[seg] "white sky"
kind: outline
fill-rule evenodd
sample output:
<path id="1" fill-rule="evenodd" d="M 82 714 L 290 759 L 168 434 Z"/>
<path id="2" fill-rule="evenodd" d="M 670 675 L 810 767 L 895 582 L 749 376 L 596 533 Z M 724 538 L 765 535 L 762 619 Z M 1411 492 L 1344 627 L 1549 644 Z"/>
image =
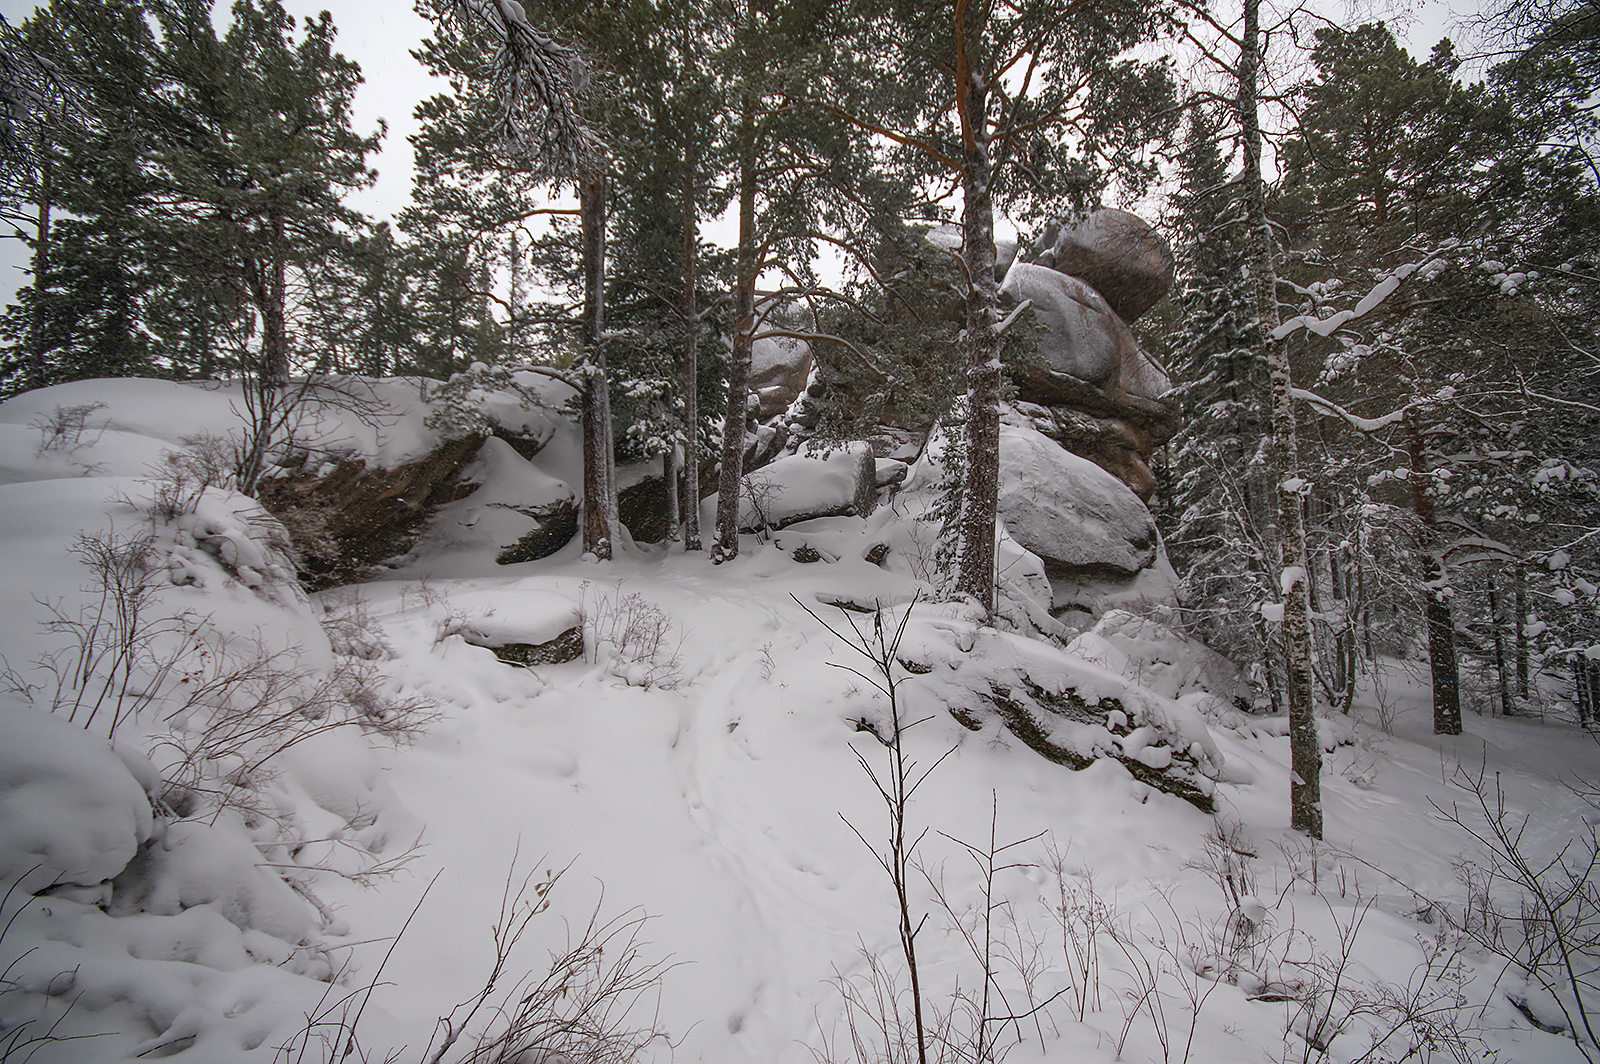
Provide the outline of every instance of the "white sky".
<path id="1" fill-rule="evenodd" d="M 337 49 L 360 65 L 366 80 L 357 94 L 354 117 L 357 130 L 370 131 L 381 117 L 389 123 L 383 151 L 375 163 L 379 176 L 376 185 L 352 197 L 352 205 L 376 218 L 390 218 L 407 204 L 412 176 L 412 151 L 405 137 L 417 129 L 411 113 L 418 102 L 440 90 L 439 86 L 409 54 L 428 32 L 428 22 L 413 11 L 410 0 L 283 0 L 288 11 L 301 18 L 329 9 L 339 31 Z M 1406 38 L 1413 52 L 1424 58 L 1440 36 L 1448 35 L 1459 41 L 1466 35 L 1458 13 L 1478 10 L 1481 4 L 1475 0 L 1418 0 L 1397 10 L 1377 10 L 1369 0 L 1336 0 L 1328 6 L 1341 8 L 1341 22 L 1364 22 L 1384 18 Z M 0 240 L 0 300 L 7 301 L 26 280 L 27 249 L 18 240 Z M 23 20 L 38 6 L 30 0 L 0 0 L 0 13 L 14 24 Z M 229 0 L 217 0 L 218 12 L 227 10 Z"/>

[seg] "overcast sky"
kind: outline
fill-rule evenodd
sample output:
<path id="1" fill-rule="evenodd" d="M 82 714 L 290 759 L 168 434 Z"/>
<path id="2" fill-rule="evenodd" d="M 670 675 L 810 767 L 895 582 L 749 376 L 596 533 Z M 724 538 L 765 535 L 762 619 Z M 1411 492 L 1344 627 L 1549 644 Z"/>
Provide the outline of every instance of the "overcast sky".
<path id="1" fill-rule="evenodd" d="M 355 128 L 370 131 L 381 118 L 389 124 L 383 151 L 375 164 L 380 176 L 374 187 L 352 197 L 352 205 L 375 218 L 391 217 L 404 207 L 409 195 L 412 172 L 411 148 L 405 137 L 417 128 L 411 113 L 417 103 L 441 88 L 409 54 L 428 32 L 428 22 L 413 11 L 411 0 L 284 0 L 286 8 L 299 18 L 330 10 L 338 31 L 337 49 L 361 66 L 365 79 L 355 102 Z M 1391 9 L 1380 14 L 1370 0 L 1357 0 L 1357 6 L 1341 10 L 1339 21 L 1356 22 L 1385 18 L 1407 39 L 1413 52 L 1424 58 L 1441 35 L 1459 39 L 1464 35 L 1456 13 L 1478 8 L 1474 0 L 1420 0 L 1397 12 Z M 19 267 L 26 262 L 26 249 L 19 240 L 0 240 L 0 300 L 7 301 L 25 278 Z M 37 5 L 29 0 L 0 0 L 0 13 L 14 24 L 25 19 Z M 227 9 L 230 0 L 216 0 L 219 12 Z M 1333 0 L 1327 6 L 1344 8 L 1345 0 Z"/>

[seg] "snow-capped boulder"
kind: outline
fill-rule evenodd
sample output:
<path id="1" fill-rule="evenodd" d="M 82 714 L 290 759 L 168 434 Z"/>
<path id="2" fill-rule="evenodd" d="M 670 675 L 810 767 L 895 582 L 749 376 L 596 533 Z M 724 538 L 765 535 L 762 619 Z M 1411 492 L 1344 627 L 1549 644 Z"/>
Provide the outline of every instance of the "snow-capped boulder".
<path id="1" fill-rule="evenodd" d="M 1212 812 L 1215 781 L 1221 776 L 1225 762 L 1200 712 L 1192 705 L 1162 697 L 1124 675 L 1045 643 L 973 624 L 958 616 L 939 616 L 939 608 L 914 609 L 899 648 L 899 661 L 912 675 L 905 685 L 907 703 L 919 714 L 945 710 L 969 730 L 983 732 L 999 726 L 1045 759 L 1073 770 L 1083 770 L 1104 759 L 1120 762 L 1136 780 Z"/>
<path id="2" fill-rule="evenodd" d="M 875 496 L 875 482 L 862 491 L 862 478 L 864 467 L 860 452 L 841 448 L 824 457 L 806 454 L 785 456 L 749 474 L 739 507 L 739 521 L 741 530 L 778 529 L 816 518 L 860 514 L 861 499 Z M 716 496 L 712 495 L 702 505 L 704 527 L 710 527 L 715 518 Z"/>
<path id="3" fill-rule="evenodd" d="M 1100 209 L 1073 226 L 1052 225 L 1043 234 L 1035 260 L 1039 264 L 1083 280 L 1103 296 L 1115 313 L 1125 322 L 1132 322 L 1162 299 L 1174 283 L 1174 261 L 1170 247 L 1154 228 L 1138 216 L 1117 209 Z"/>
<path id="4" fill-rule="evenodd" d="M 1008 424 L 1001 427 L 999 512 L 1004 526 L 1013 539 L 1054 568 L 1084 571 L 1108 570 L 1130 576 L 1149 566 L 1156 557 L 1157 537 L 1154 521 L 1146 507 L 1127 485 L 1091 461 L 1069 453 L 1034 429 Z"/>

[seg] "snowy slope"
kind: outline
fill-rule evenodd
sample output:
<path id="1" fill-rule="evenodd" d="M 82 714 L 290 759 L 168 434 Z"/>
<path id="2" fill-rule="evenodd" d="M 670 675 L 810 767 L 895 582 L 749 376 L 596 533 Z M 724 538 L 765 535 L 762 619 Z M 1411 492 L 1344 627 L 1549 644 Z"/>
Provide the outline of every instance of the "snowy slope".
<path id="1" fill-rule="evenodd" d="M 867 547 L 917 539 L 891 512 L 796 525 L 718 568 L 701 556 L 638 549 L 603 567 L 564 551 L 538 562 L 496 567 L 488 535 L 435 534 L 381 581 L 304 598 L 286 578 L 287 557 L 248 499 L 215 488 L 171 522 L 149 517 L 147 468 L 196 431 L 228 432 L 234 412 L 220 393 L 160 382 L 119 380 L 52 388 L 0 406 L 0 631 L 8 664 L 33 692 L 7 692 L 0 714 L 0 872 L 15 882 L 4 903 L 0 1044 L 38 1061 L 337 1059 L 352 1022 L 365 1059 L 427 1060 L 441 1018 L 479 993 L 495 962 L 494 923 L 525 880 L 536 908 L 502 980 L 445 1059 L 462 1060 L 506 993 L 518 999 L 598 914 L 661 970 L 615 1027 L 658 1030 L 638 1059 L 740 1063 L 851 1059 L 847 999 L 871 1000 L 873 972 L 904 988 L 894 891 L 878 859 L 890 835 L 878 786 L 892 766 L 885 680 L 851 644 L 881 602 L 890 633 L 926 587 L 903 558 L 870 564 Z M 974 627 L 958 608 L 912 605 L 893 680 L 915 776 L 932 769 L 907 809 L 916 867 L 907 886 L 930 1016 L 976 1000 L 986 986 L 968 938 L 992 913 L 994 1014 L 1029 1017 L 991 1027 L 1010 1060 L 1159 1061 L 1398 1060 L 1425 1035 L 1412 1059 L 1584 1060 L 1574 1040 L 1538 1030 L 1507 994 L 1549 1027 L 1560 1010 L 1450 928 L 1467 896 L 1457 873 L 1474 840 L 1434 811 L 1471 798 L 1456 770 L 1500 779 L 1511 814 L 1537 813 L 1524 837 L 1532 853 L 1550 855 L 1597 814 L 1559 781 L 1593 774 L 1599 746 L 1564 724 L 1470 718 L 1462 738 L 1430 736 L 1423 702 L 1403 680 L 1396 735 L 1344 720 L 1326 722 L 1328 846 L 1316 850 L 1287 830 L 1287 740 L 1281 721 L 1240 715 L 1204 686 L 1207 662 L 1158 628 L 1121 621 L 1071 647 Z M 179 758 L 221 710 L 186 699 L 178 669 L 106 743 L 106 719 L 51 713 L 52 675 L 29 664 L 61 646 L 48 605 L 69 616 L 94 601 L 72 539 L 108 529 L 149 536 L 159 576 L 150 616 L 185 619 L 217 654 L 266 654 L 290 672 L 271 703 L 308 707 L 302 737 L 255 766 L 248 755 L 199 764 Z M 1127 726 L 1061 725 L 1062 742 L 1159 766 L 1190 756 L 1219 808 L 1215 817 L 1139 781 L 1108 757 L 1076 773 L 1027 749 L 981 703 L 990 683 L 1117 699 Z M 433 444 L 413 384 L 379 383 L 390 412 L 379 427 L 329 416 L 316 431 L 382 463 L 418 456 Z M 527 463 L 496 447 L 475 471 L 483 486 L 435 528 L 472 528 L 520 490 L 560 494 L 562 462 Z M 576 660 L 524 669 L 499 660 L 490 646 L 547 643 L 577 621 L 586 651 Z M 58 407 L 99 403 L 80 447 L 41 451 L 34 423 Z M 408 742 L 386 734 L 372 704 L 432 716 Z M 981 861 L 991 843 L 1003 850 L 986 905 Z M 798 542 L 816 544 L 826 561 L 797 564 Z M 946 1030 L 971 1030 L 958 1007 Z"/>

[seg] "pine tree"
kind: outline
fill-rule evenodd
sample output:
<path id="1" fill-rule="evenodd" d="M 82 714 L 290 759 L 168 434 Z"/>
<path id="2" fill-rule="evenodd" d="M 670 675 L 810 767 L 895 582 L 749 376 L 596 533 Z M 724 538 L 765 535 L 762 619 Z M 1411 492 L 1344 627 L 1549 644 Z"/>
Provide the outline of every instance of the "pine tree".
<path id="1" fill-rule="evenodd" d="M 994 545 L 998 476 L 998 411 L 1002 378 L 993 224 L 997 205 L 1027 221 L 1082 212 L 1112 172 L 1130 190 L 1139 190 L 1155 173 L 1148 147 L 1173 133 L 1172 85 L 1165 64 L 1129 58 L 1130 50 L 1158 33 L 1168 13 L 1159 5 L 1103 4 L 1085 8 L 1044 0 L 999 9 L 962 0 L 911 10 L 901 4 L 863 1 L 875 54 L 893 55 L 897 75 L 890 84 L 879 83 L 871 101 L 832 100 L 821 90 L 819 104 L 893 144 L 902 167 L 961 189 L 963 244 L 960 259 L 966 302 L 962 349 L 967 371 L 965 420 L 966 454 L 956 587 L 987 611 L 994 604 Z"/>

